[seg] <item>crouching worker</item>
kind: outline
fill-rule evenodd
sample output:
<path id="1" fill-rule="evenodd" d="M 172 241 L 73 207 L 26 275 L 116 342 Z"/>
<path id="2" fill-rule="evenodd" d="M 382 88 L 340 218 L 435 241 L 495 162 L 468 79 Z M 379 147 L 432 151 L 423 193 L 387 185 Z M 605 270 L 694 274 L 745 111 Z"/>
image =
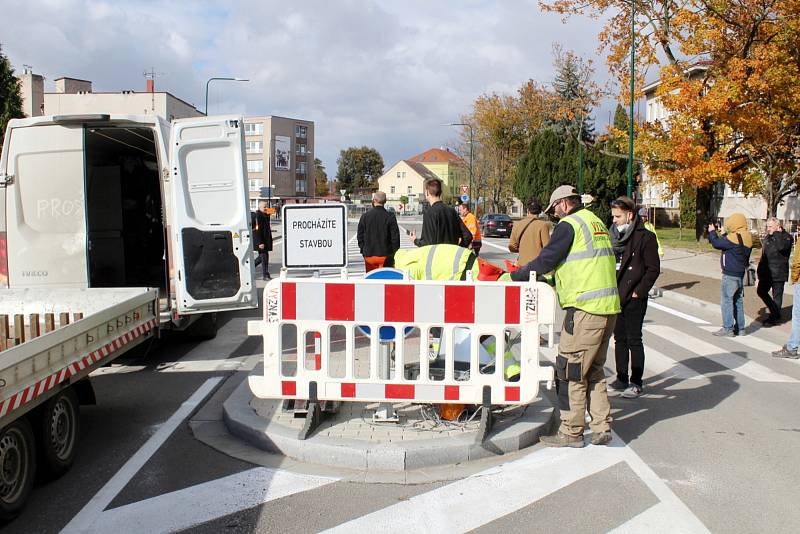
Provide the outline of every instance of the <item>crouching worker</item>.
<path id="1" fill-rule="evenodd" d="M 590 426 L 593 432 L 592 444 L 605 445 L 611 441 L 611 424 L 610 406 L 607 394 L 604 367 L 609 341 L 614 329 L 616 316 L 621 310 L 616 277 L 614 254 L 606 226 L 597 216 L 583 207 L 579 193 L 572 186 L 562 185 L 553 192 L 546 213 L 554 213 L 560 220 L 554 229 L 550 240 L 538 257 L 510 275 L 514 281 L 527 281 L 532 271 L 539 273 L 554 271 L 556 290 L 560 305 L 566 311 L 556 362 L 556 388 L 561 418 L 560 428 L 555 435 L 542 437 L 541 442 L 550 447 L 570 447 L 579 448 L 584 446 L 585 413 L 588 409 L 591 416 Z"/>
<path id="2" fill-rule="evenodd" d="M 409 277 L 416 280 L 467 280 L 467 271 L 471 272 L 473 280 L 485 281 L 510 280 L 510 276 L 500 268 L 476 256 L 474 252 L 458 245 L 442 244 L 425 246 L 414 249 L 401 249 L 395 253 L 395 268 L 408 272 Z M 518 381 L 520 372 L 519 358 L 512 350 L 514 344 L 507 341 L 504 357 L 504 373 L 507 381 Z M 455 352 L 454 357 L 455 361 L 465 363 L 468 370 L 470 337 L 466 329 L 457 329 L 454 340 Z M 496 351 L 496 343 L 493 336 L 483 336 L 480 343 L 480 366 L 493 365 Z M 436 360 L 441 350 L 441 331 L 437 328 L 429 343 L 429 351 L 432 361 Z"/>

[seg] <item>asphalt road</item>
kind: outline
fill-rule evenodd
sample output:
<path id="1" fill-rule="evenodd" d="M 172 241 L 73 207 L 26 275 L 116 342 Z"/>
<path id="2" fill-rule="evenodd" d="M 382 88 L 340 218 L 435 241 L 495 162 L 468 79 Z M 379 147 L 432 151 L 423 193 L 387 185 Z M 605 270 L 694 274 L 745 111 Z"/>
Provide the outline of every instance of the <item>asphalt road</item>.
<path id="1" fill-rule="evenodd" d="M 231 440 L 228 452 L 244 461 L 199 442 L 193 434 L 188 421 L 214 420 L 221 400 L 243 374 L 235 371 L 251 367 L 261 348 L 257 340 L 245 337 L 248 314 L 228 314 L 216 340 L 200 343 L 174 337 L 138 350 L 93 378 L 99 405 L 82 407 L 82 442 L 73 469 L 58 481 L 38 484 L 23 515 L 3 528 L 3 532 L 117 532 L 173 531 L 216 532 L 402 531 L 569 532 L 625 532 L 795 532 L 800 524 L 800 508 L 796 507 L 800 469 L 796 459 L 800 446 L 800 361 L 775 360 L 767 352 L 785 342 L 777 332 L 763 329 L 743 338 L 719 339 L 709 333 L 718 326 L 719 315 L 662 298 L 650 302 L 645 329 L 647 356 L 644 397 L 634 400 L 612 397 L 615 439 L 611 447 L 589 447 L 579 450 L 554 450 L 536 446 L 462 480 L 415 485 L 369 484 L 354 481 L 351 474 L 301 465 L 254 452 Z M 481 256 L 498 261 L 512 257 L 504 251 L 507 239 L 486 238 Z M 351 246 L 352 270 L 364 269 Z M 400 224 L 410 228 L 415 222 L 404 218 Z"/>

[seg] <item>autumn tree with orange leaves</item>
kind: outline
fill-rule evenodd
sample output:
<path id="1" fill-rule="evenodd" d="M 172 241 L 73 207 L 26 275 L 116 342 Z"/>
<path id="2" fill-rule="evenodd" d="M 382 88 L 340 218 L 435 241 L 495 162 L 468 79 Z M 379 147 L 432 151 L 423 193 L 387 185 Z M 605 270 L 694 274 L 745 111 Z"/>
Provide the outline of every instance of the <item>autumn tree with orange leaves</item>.
<path id="1" fill-rule="evenodd" d="M 800 3 L 796 0 L 689 0 L 685 2 L 660 1 L 636 1 L 636 31 L 638 87 L 648 71 L 658 68 L 661 82 L 656 93 L 670 115 L 665 121 L 647 124 L 636 140 L 636 154 L 647 164 L 651 176 L 670 185 L 672 190 L 698 187 L 698 210 L 710 210 L 710 186 L 721 181 L 746 194 L 762 194 L 768 205 L 767 215 L 774 215 L 783 197 L 797 190 L 800 179 L 800 92 L 796 90 L 800 79 Z M 566 14 L 585 14 L 611 16 L 600 35 L 600 48 L 606 51 L 609 67 L 624 89 L 628 84 L 626 58 L 630 44 L 630 2 L 622 0 L 557 0 L 544 7 Z M 688 76 L 689 67 L 700 63 L 706 67 L 702 76 Z M 702 215 L 697 221 L 698 229 L 706 220 Z"/>

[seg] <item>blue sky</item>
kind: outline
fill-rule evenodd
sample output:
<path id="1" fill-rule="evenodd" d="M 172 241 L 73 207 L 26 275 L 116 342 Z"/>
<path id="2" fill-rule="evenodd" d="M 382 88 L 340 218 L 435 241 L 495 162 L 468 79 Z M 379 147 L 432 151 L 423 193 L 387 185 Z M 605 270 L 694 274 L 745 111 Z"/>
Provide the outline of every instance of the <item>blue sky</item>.
<path id="1" fill-rule="evenodd" d="M 559 16 L 540 12 L 537 1 L 423 0 L 206 1 L 180 2 L 157 1 L 29 0 L 3 3 L 4 26 L 0 43 L 18 73 L 26 63 L 46 78 L 45 90 L 52 91 L 54 78 L 68 76 L 92 80 L 94 91 L 144 90 L 144 71 L 155 68 L 157 86 L 203 109 L 206 80 L 212 76 L 237 76 L 251 79 L 248 83 L 213 82 L 209 94 L 209 112 L 288 116 L 315 121 L 317 155 L 333 176 L 339 151 L 350 146 L 371 145 L 383 155 L 386 166 L 432 147 L 455 143 L 457 129 L 440 126 L 468 113 L 475 98 L 484 92 L 512 92 L 529 78 L 548 83 L 552 78 L 551 47 L 556 42 L 595 62 L 599 82 L 607 79 L 603 58 L 597 57 L 596 43 L 600 22 L 578 17 L 563 25 Z M 598 123 L 604 126 L 613 103 L 608 103 L 594 113 Z"/>

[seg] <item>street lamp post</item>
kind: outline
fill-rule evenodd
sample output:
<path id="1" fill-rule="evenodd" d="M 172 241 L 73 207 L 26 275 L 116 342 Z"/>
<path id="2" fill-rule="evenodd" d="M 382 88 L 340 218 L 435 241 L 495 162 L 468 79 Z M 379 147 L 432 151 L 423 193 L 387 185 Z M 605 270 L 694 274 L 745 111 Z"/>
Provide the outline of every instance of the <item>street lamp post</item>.
<path id="1" fill-rule="evenodd" d="M 470 150 L 469 173 L 469 190 L 470 204 L 474 196 L 473 189 L 473 156 L 474 136 L 474 132 L 473 128 L 470 124 L 464 123 L 448 123 L 447 126 L 464 126 L 469 128 L 470 132 Z"/>
<path id="2" fill-rule="evenodd" d="M 245 78 L 233 77 L 212 77 L 207 80 L 206 84 L 205 99 L 205 104 L 204 113 L 208 116 L 208 95 L 209 85 L 211 81 L 215 80 L 234 81 L 247 82 L 250 80 Z"/>
<path id="3" fill-rule="evenodd" d="M 634 124 L 634 70 L 635 48 L 635 9 L 634 0 L 631 0 L 631 38 L 630 61 L 630 78 L 629 119 L 628 161 L 627 170 L 627 196 L 632 199 L 633 180 Z"/>

